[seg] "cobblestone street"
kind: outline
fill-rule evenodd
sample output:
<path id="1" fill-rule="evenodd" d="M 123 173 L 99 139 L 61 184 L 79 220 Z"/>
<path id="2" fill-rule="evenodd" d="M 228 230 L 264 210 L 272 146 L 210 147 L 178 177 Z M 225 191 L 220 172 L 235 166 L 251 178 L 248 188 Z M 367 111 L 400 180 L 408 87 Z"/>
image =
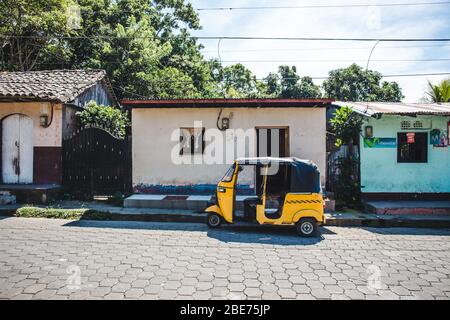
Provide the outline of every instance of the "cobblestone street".
<path id="1" fill-rule="evenodd" d="M 303 239 L 296 236 L 294 230 L 287 228 L 248 228 L 226 227 L 212 231 L 200 224 L 178 223 L 108 222 L 12 218 L 3 218 L 0 222 L 0 299 L 245 299 L 450 299 L 450 230 L 433 229 L 322 228 L 322 238 Z"/>

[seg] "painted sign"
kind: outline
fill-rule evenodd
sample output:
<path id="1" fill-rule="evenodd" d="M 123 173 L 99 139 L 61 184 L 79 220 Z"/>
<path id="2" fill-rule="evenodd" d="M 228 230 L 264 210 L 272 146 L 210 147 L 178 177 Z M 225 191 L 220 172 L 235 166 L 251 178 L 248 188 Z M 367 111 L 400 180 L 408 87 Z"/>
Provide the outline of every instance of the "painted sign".
<path id="1" fill-rule="evenodd" d="M 432 129 L 430 133 L 430 144 L 431 144 L 435 147 L 447 147 L 448 145 L 448 138 L 445 132 L 446 131 L 442 131 L 439 129 Z"/>
<path id="2" fill-rule="evenodd" d="M 397 145 L 396 138 L 364 138 L 364 147 L 369 148 L 396 148 Z"/>
<path id="3" fill-rule="evenodd" d="M 409 133 L 406 133 L 407 141 L 408 144 L 414 144 L 415 142 L 415 133 L 413 132 Z"/>

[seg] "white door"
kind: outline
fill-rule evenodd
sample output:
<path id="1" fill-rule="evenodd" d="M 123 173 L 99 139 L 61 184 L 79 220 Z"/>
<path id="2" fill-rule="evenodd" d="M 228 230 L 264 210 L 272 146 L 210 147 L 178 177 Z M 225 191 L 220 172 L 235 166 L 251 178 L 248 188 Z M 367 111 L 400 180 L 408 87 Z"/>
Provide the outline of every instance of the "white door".
<path id="1" fill-rule="evenodd" d="M 33 120 L 25 115 L 16 114 L 5 118 L 2 123 L 2 173 L 3 183 L 20 184 L 33 183 Z"/>

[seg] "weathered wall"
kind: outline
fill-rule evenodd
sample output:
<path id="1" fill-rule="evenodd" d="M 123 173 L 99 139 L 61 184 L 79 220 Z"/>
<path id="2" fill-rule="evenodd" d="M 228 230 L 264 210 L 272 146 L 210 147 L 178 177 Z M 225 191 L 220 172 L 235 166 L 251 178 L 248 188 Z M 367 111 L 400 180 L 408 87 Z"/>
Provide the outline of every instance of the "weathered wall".
<path id="1" fill-rule="evenodd" d="M 381 119 L 377 120 L 372 118 L 368 119 L 367 125 L 372 125 L 374 137 L 389 138 L 397 138 L 397 132 L 428 132 L 428 163 L 397 163 L 397 148 L 370 148 L 364 147 L 363 139 L 361 136 L 361 146 L 360 150 L 361 158 L 361 184 L 363 193 L 450 193 L 450 147 L 435 147 L 429 143 L 430 137 L 430 130 L 400 130 L 400 122 L 403 120 L 422 120 L 427 121 L 431 120 L 432 128 L 447 132 L 447 123 L 450 119 L 450 117 L 442 116 L 419 116 L 416 118 L 400 116 L 395 116 L 383 115 Z"/>
<path id="2" fill-rule="evenodd" d="M 64 139 L 70 135 L 76 130 L 77 126 L 76 112 L 80 110 L 82 110 L 70 105 L 64 105 L 62 111 L 62 139 Z"/>
<path id="3" fill-rule="evenodd" d="M 216 122 L 219 112 L 219 108 L 179 108 L 175 109 L 145 108 L 134 108 L 132 112 L 132 127 L 133 143 L 132 147 L 133 165 L 133 185 L 140 190 L 145 190 L 145 186 L 163 186 L 170 188 L 179 185 L 194 185 L 200 189 L 210 185 L 214 186 L 223 175 L 230 164 L 193 164 L 189 165 L 183 164 L 178 165 L 173 163 L 171 159 L 171 152 L 177 142 L 171 141 L 171 136 L 174 130 L 183 127 L 194 127 L 194 121 L 202 121 L 202 125 L 207 129 L 216 127 Z M 230 129 L 253 129 L 258 126 L 289 126 L 289 134 L 290 156 L 311 160 L 317 164 L 322 175 L 322 183 L 324 183 L 326 159 L 325 147 L 326 141 L 326 131 L 325 108 L 227 108 L 223 110 L 222 116 L 233 114 L 230 124 Z"/>
<path id="4" fill-rule="evenodd" d="M 61 146 L 62 108 L 62 104 L 54 104 L 54 112 L 52 124 L 47 128 L 40 127 L 39 120 L 40 122 L 41 107 L 47 106 L 49 121 L 51 116 L 51 104 L 47 102 L 0 102 L 0 120 L 11 114 L 18 113 L 26 115 L 33 119 L 34 125 L 34 146 L 44 146 L 48 147 L 55 146 Z"/>
<path id="5" fill-rule="evenodd" d="M 9 115 L 17 113 L 27 115 L 33 120 L 34 130 L 34 136 L 29 139 L 33 139 L 34 149 L 33 183 L 60 183 L 61 179 L 61 170 L 62 118 L 62 104 L 54 104 L 54 111 L 52 123 L 47 129 L 40 126 L 40 119 L 41 109 L 47 108 L 50 122 L 51 112 L 51 103 L 42 102 L 0 102 L 0 119 L 3 119 Z M 1 129 L 0 131 L 0 144 L 1 142 Z M 1 181 L 1 173 L 0 178 Z"/>
<path id="6" fill-rule="evenodd" d="M 92 100 L 96 101 L 100 105 L 114 105 L 114 102 L 109 93 L 105 88 L 101 82 L 98 83 L 81 94 L 75 98 L 74 103 L 76 105 L 82 107 L 84 106 Z"/>

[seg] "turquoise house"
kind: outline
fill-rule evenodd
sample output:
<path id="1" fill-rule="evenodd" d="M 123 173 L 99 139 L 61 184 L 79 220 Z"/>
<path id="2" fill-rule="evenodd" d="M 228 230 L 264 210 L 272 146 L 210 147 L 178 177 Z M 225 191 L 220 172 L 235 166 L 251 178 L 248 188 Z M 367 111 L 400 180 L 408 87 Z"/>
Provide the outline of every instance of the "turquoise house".
<path id="1" fill-rule="evenodd" d="M 450 200 L 450 104 L 417 104 L 373 102 L 369 103 L 341 102 L 335 102 L 339 106 L 347 106 L 365 117 L 361 132 L 359 144 L 360 160 L 361 191 L 364 199 L 441 199 Z"/>

